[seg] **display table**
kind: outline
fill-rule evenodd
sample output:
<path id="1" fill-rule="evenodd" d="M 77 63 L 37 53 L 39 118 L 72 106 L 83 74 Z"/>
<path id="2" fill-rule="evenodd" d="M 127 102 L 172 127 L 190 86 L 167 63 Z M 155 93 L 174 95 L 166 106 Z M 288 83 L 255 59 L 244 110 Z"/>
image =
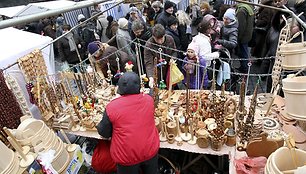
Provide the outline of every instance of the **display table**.
<path id="1" fill-rule="evenodd" d="M 228 154 L 229 158 L 229 173 L 232 174 L 236 174 L 234 163 L 234 159 L 236 151 L 236 147 L 229 147 L 225 145 L 224 144 L 220 151 L 215 151 L 210 148 L 211 147 L 205 148 L 200 148 L 196 145 L 191 145 L 186 142 L 185 142 L 180 146 L 176 145 L 178 143 L 170 144 L 167 142 L 160 142 L 160 148 L 170 149 L 179 150 L 192 153 L 196 153 L 200 155 L 197 157 L 184 166 L 183 165 L 182 169 L 186 169 L 192 165 L 194 163 L 199 160 L 203 158 L 214 168 L 217 169 L 218 167 L 209 160 L 209 158 L 205 155 L 213 155 L 220 156 L 219 162 L 218 166 L 222 166 L 220 165 L 223 164 L 224 159 L 223 156 Z M 91 138 L 102 139 L 102 138 L 98 133 L 97 131 L 77 131 L 75 132 L 71 131 L 67 132 L 67 133 L 79 136 L 87 137 Z"/>

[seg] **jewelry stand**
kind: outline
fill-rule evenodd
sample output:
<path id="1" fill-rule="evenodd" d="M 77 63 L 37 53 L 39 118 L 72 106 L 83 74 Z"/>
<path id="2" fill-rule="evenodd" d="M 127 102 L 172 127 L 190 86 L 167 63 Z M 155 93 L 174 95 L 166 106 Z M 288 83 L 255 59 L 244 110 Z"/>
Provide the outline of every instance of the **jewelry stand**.
<path id="1" fill-rule="evenodd" d="M 197 139 L 194 135 L 193 125 L 193 121 L 190 121 L 190 126 L 191 138 L 188 142 L 188 144 L 195 145 L 197 140 Z"/>
<path id="2" fill-rule="evenodd" d="M 179 142 L 182 141 L 182 138 L 180 137 L 181 133 L 179 123 L 178 117 L 175 117 L 176 122 L 177 126 L 177 136 L 175 137 L 175 141 Z"/>

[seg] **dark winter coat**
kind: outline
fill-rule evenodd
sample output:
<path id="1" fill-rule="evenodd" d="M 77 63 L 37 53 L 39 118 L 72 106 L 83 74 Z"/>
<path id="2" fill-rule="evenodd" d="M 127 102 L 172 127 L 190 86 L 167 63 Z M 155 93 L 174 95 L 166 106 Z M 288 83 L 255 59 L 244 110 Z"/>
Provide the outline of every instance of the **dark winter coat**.
<path id="1" fill-rule="evenodd" d="M 264 8 L 262 7 L 258 10 L 256 24 L 255 22 L 256 27 L 266 28 L 267 31 L 270 28 L 272 19 L 275 12 L 274 10 L 269 8 Z M 272 6 L 273 1 L 272 0 L 268 0 L 268 1 L 262 3 L 263 5 L 267 5 Z"/>
<path id="2" fill-rule="evenodd" d="M 168 27 L 166 30 L 166 34 L 170 35 L 174 40 L 176 47 L 176 49 L 181 50 L 181 42 L 180 37 L 178 31 L 175 31 Z"/>
<path id="3" fill-rule="evenodd" d="M 233 23 L 228 25 L 224 25 L 221 29 L 221 36 L 219 41 L 218 39 L 219 44 L 220 44 L 231 52 L 232 52 L 233 49 L 236 48 L 237 44 L 238 32 L 238 22 L 236 21 Z"/>
<path id="4" fill-rule="evenodd" d="M 246 4 L 243 4 L 241 3 L 237 5 L 236 15 L 237 17 L 239 26 L 238 27 L 238 42 L 245 44 L 247 44 L 252 38 L 253 31 L 254 27 L 254 23 L 255 17 L 253 7 Z M 248 8 L 245 7 L 249 6 L 248 7 Z"/>
<path id="5" fill-rule="evenodd" d="M 169 17 L 173 15 L 171 14 L 170 14 L 165 11 L 163 11 L 157 18 L 157 24 L 161 24 L 162 25 L 166 28 L 167 28 L 169 19 L 171 18 Z"/>
<path id="6" fill-rule="evenodd" d="M 154 24 L 157 24 L 157 20 L 159 16 L 163 11 L 163 8 L 160 8 L 160 10 L 154 14 L 153 21 L 154 19 Z"/>
<path id="7" fill-rule="evenodd" d="M 70 49 L 69 42 L 67 38 L 66 37 L 62 37 L 57 41 L 57 45 L 60 58 L 62 61 L 66 61 L 70 64 L 74 64 L 79 63 L 79 59 L 76 51 L 72 51 L 71 53 Z M 76 46 L 81 43 L 81 41 L 78 35 L 76 34 L 73 35 L 75 42 Z"/>
<path id="8" fill-rule="evenodd" d="M 87 48 L 88 44 L 91 42 L 95 41 L 96 39 L 94 34 L 95 26 L 93 23 L 90 22 L 88 23 L 84 26 L 82 26 L 80 27 L 78 33 L 79 31 L 79 35 L 82 41 L 82 46 L 85 48 Z"/>
<path id="9" fill-rule="evenodd" d="M 151 28 L 147 28 L 145 25 L 142 35 L 137 38 L 142 39 L 140 40 L 136 39 L 135 42 L 140 44 L 141 45 L 143 46 L 140 46 L 140 55 L 143 63 L 143 67 L 142 67 L 144 71 L 145 75 L 146 74 L 146 70 L 144 62 L 144 46 L 146 45 L 146 41 L 150 39 L 152 35 L 152 33 Z M 131 32 L 131 38 L 133 41 L 136 37 L 134 33 L 135 32 Z M 132 48 L 135 53 L 136 53 L 136 51 L 135 44 L 132 44 Z"/>
<path id="10" fill-rule="evenodd" d="M 185 25 L 179 24 L 177 30 L 178 28 L 179 37 L 180 35 L 181 49 L 183 51 L 187 51 L 188 46 L 192 39 L 192 35 L 188 33 L 186 33 L 187 31 L 187 27 L 185 23 Z"/>
<path id="11" fill-rule="evenodd" d="M 163 78 L 165 81 L 166 77 L 166 73 L 168 69 L 168 65 L 170 58 L 171 57 L 165 56 L 160 57 L 159 51 L 158 51 L 160 47 L 162 49 L 162 53 L 175 57 L 177 57 L 177 52 L 171 49 L 176 49 L 175 43 L 173 38 L 171 36 L 167 35 L 165 35 L 165 42 L 160 46 L 164 46 L 162 47 L 158 46 L 152 36 L 147 42 L 145 46 L 149 48 L 145 48 L 144 53 L 144 61 L 146 68 L 147 77 L 153 77 L 154 71 L 154 59 L 156 56 L 157 60 L 160 60 L 160 58 L 165 59 L 167 62 L 167 66 L 164 66 L 163 69 Z M 149 49 L 152 49 L 156 51 L 152 51 Z M 165 47 L 167 48 L 162 48 Z"/>
<path id="12" fill-rule="evenodd" d="M 303 15 L 306 19 L 306 0 L 305 0 L 300 3 L 295 4 L 294 6 L 296 10 L 296 13 L 299 14 L 302 12 L 304 12 Z"/>

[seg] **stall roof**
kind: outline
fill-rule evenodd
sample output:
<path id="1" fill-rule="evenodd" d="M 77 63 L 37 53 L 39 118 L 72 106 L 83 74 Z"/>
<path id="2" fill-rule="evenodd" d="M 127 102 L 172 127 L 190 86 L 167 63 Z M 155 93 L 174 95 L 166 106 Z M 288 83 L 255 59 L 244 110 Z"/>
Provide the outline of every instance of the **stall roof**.
<path id="1" fill-rule="evenodd" d="M 72 6 L 76 4 L 77 3 L 73 1 L 63 0 L 59 0 L 57 1 L 40 2 L 38 3 L 31 3 L 26 6 L 18 12 L 15 16 L 16 17 L 24 16 L 39 13 L 44 12 L 49 10 L 65 8 L 66 7 Z"/>
<path id="2" fill-rule="evenodd" d="M 16 14 L 20 12 L 20 11 L 26 7 L 25 5 L 20 5 L 22 6 L 18 6 L 10 7 L 0 8 L 0 15 L 1 15 L 12 18 L 12 17 L 16 16 Z"/>

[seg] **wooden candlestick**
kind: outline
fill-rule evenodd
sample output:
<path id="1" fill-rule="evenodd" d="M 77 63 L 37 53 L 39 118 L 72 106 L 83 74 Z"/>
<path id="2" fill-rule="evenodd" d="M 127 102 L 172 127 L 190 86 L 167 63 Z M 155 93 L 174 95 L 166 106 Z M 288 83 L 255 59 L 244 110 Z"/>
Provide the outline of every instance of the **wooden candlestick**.
<path id="1" fill-rule="evenodd" d="M 166 126 L 165 122 L 162 122 L 162 130 L 160 134 L 160 138 L 159 136 L 161 142 L 167 141 L 166 134 L 165 130 L 166 132 Z"/>
<path id="2" fill-rule="evenodd" d="M 181 135 L 180 127 L 179 122 L 179 121 L 178 117 L 175 117 L 176 122 L 177 126 L 176 129 L 177 127 L 177 136 L 175 138 L 176 141 L 178 142 L 182 141 L 182 139 L 180 135 Z"/>
<path id="3" fill-rule="evenodd" d="M 196 142 L 197 138 L 194 136 L 193 121 L 191 118 L 190 123 L 190 130 L 191 138 L 188 142 L 188 144 L 189 144 L 193 145 L 197 143 Z"/>
<path id="4" fill-rule="evenodd" d="M 72 152 L 75 151 L 75 150 L 77 146 L 76 144 L 71 144 L 71 143 L 66 134 L 64 130 L 60 129 L 60 131 L 65 140 L 68 144 L 67 146 L 67 150 L 68 152 Z"/>

